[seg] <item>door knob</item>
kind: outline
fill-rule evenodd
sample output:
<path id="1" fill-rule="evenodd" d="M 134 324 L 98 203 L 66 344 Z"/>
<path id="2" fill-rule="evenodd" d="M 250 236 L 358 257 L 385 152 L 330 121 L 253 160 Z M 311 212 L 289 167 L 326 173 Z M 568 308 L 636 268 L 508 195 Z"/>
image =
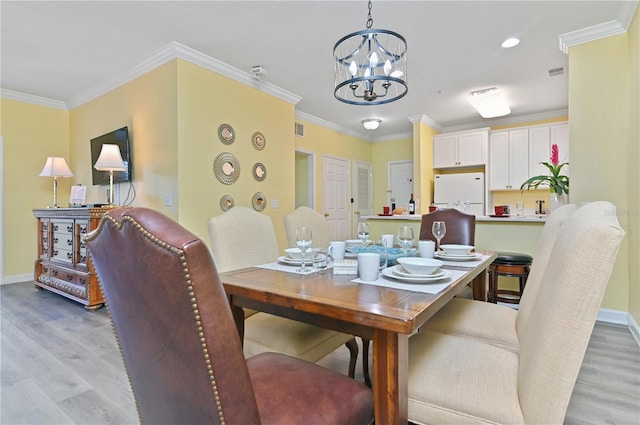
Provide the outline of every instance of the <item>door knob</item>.
<path id="1" fill-rule="evenodd" d="M 330 214 L 325 212 L 324 215 L 324 217 L 329 217 Z"/>

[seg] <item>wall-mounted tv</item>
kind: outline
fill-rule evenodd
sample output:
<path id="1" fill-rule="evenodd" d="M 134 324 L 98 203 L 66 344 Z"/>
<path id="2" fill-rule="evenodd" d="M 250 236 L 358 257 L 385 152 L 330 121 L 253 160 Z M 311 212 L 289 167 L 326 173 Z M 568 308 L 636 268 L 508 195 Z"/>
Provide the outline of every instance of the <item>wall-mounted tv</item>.
<path id="1" fill-rule="evenodd" d="M 114 183 L 131 181 L 132 163 L 130 159 L 130 146 L 128 134 L 128 129 L 126 126 L 90 140 L 91 146 L 91 164 L 93 185 L 109 185 L 109 171 L 97 171 L 94 166 L 100 154 L 103 144 L 115 144 L 119 146 L 120 152 L 125 165 L 128 171 L 115 171 L 113 177 Z"/>

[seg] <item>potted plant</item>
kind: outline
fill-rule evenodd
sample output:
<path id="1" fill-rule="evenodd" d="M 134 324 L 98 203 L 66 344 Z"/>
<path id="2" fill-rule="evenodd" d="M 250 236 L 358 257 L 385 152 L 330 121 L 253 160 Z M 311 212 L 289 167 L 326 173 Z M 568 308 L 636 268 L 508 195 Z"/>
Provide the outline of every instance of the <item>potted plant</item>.
<path id="1" fill-rule="evenodd" d="M 551 209 L 554 210 L 554 203 L 564 203 L 565 198 L 564 196 L 569 194 L 569 177 L 565 175 L 561 174 L 562 167 L 569 164 L 568 162 L 560 163 L 559 158 L 559 149 L 557 144 L 552 144 L 550 162 L 542 162 L 540 163 L 549 169 L 551 175 L 544 175 L 534 176 L 525 181 L 521 186 L 521 191 L 528 190 L 534 190 L 539 188 L 539 186 L 548 186 L 551 193 Z"/>

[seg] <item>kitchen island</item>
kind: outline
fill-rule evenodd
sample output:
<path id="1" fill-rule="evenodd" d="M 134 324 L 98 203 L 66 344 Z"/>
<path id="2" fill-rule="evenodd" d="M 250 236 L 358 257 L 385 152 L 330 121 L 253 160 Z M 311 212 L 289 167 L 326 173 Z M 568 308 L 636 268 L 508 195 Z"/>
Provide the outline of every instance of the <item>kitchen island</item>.
<path id="1" fill-rule="evenodd" d="M 533 256 L 544 224 L 546 220 L 547 215 L 531 215 L 519 216 L 502 217 L 476 216 L 476 225 L 475 246 L 479 249 L 495 250 L 499 252 L 510 251 L 525 253 Z M 399 225 L 411 225 L 414 229 L 414 234 L 418 239 L 421 222 L 421 215 L 405 215 L 383 216 L 372 215 L 360 217 L 363 220 L 367 220 L 371 226 L 371 240 L 379 240 L 382 234 L 396 234 Z"/>

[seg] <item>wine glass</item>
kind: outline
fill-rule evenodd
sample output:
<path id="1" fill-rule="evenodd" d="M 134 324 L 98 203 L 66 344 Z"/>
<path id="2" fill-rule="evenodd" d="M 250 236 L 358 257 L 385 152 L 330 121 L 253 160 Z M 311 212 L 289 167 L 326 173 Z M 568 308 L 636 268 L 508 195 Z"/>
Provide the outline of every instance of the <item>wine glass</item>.
<path id="1" fill-rule="evenodd" d="M 295 270 L 303 273 L 309 271 L 306 267 L 306 251 L 311 247 L 312 241 L 312 232 L 310 226 L 301 225 L 297 227 L 296 234 L 296 243 L 302 254 L 302 261 L 301 268 Z"/>
<path id="2" fill-rule="evenodd" d="M 367 221 L 363 221 L 358 223 L 357 227 L 357 231 L 358 237 L 362 240 L 363 246 L 366 246 L 370 235 L 370 225 Z"/>
<path id="3" fill-rule="evenodd" d="M 413 244 L 414 235 L 412 226 L 405 225 L 398 228 L 398 233 L 397 235 L 398 243 L 401 247 L 403 249 L 404 255 L 406 258 L 408 250 Z"/>
<path id="4" fill-rule="evenodd" d="M 446 232 L 446 226 L 444 221 L 434 221 L 432 225 L 432 232 L 433 236 L 437 239 L 436 251 L 440 249 L 440 243 L 441 239 L 445 236 Z"/>

